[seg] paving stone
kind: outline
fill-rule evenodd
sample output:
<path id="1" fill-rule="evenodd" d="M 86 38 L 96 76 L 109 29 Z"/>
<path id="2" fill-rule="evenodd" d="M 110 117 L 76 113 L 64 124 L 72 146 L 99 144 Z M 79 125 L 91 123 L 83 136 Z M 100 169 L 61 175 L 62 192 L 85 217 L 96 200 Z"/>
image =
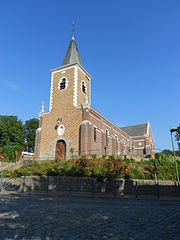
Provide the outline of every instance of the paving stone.
<path id="1" fill-rule="evenodd" d="M 180 240 L 179 224 L 180 220 L 180 202 L 176 201 L 172 202 L 173 201 L 127 200 L 80 198 L 67 198 L 52 196 L 48 198 L 44 196 L 10 195 L 0 195 L 0 239 L 59 239 L 64 240 L 69 239 L 73 240 L 90 239 L 109 239 L 116 240 L 127 239 L 131 240 L 156 239 L 171 239 Z"/>

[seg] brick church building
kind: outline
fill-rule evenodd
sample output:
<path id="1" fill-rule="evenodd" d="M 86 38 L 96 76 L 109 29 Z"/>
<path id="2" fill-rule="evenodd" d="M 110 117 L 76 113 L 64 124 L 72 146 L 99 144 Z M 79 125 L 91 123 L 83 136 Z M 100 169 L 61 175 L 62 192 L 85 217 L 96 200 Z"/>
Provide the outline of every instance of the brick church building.
<path id="1" fill-rule="evenodd" d="M 120 128 L 112 123 L 97 111 L 91 107 L 91 76 L 83 66 L 81 60 L 74 37 L 73 36 L 61 66 L 52 70 L 51 71 L 51 81 L 50 104 L 48 112 L 44 112 L 44 104 L 42 103 L 41 111 L 39 114 L 39 127 L 36 132 L 35 147 L 35 160 L 52 159 L 60 160 L 59 159 L 69 158 L 73 155 L 80 155 L 84 156 L 91 155 L 106 155 L 137 157 L 154 156 L 154 143 L 151 128 L 149 122 L 142 124 Z"/>

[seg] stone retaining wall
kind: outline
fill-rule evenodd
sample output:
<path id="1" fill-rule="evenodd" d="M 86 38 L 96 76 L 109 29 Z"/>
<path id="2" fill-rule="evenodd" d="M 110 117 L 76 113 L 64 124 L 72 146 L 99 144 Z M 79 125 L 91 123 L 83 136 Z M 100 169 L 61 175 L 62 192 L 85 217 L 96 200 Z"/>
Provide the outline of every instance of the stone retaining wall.
<path id="1" fill-rule="evenodd" d="M 114 197 L 118 198 L 123 197 L 149 198 L 176 198 L 180 199 L 180 195 L 178 189 L 177 183 L 172 181 L 160 181 L 156 185 L 154 180 L 128 180 L 120 179 L 114 180 L 110 182 L 99 182 L 96 178 L 70 177 L 64 177 L 56 176 L 58 177 L 50 176 L 49 177 L 43 176 L 32 176 L 30 177 L 23 177 L 14 179 L 6 178 L 0 180 L 0 189 L 3 191 L 12 191 L 32 193 L 59 194 L 64 195 L 75 196 L 110 197 Z"/>

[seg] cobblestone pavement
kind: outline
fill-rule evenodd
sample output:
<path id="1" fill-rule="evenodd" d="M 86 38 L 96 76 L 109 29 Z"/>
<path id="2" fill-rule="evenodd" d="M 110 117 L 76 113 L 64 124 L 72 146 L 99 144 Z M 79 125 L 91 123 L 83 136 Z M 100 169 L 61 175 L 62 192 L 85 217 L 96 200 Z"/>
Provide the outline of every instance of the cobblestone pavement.
<path id="1" fill-rule="evenodd" d="M 180 202 L 140 200 L 124 200 L 102 199 L 74 198 L 51 197 L 12 195 L 0 195 L 0 239 L 59 239 L 63 240 L 70 239 L 129 239 L 149 239 L 169 239 L 180 239 Z"/>

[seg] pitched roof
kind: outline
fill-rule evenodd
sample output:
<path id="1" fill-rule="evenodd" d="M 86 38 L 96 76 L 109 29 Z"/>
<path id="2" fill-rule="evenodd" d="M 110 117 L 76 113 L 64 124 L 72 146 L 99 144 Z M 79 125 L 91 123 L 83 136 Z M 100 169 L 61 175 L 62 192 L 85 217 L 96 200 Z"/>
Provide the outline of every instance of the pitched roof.
<path id="1" fill-rule="evenodd" d="M 148 124 L 146 123 L 144 124 L 135 125 L 133 126 L 121 127 L 121 129 L 129 135 L 133 137 L 136 136 L 141 136 L 147 133 L 147 128 Z"/>
<path id="2" fill-rule="evenodd" d="M 74 37 L 72 37 L 72 39 L 70 43 L 67 51 L 65 57 L 61 66 L 62 66 L 74 63 L 79 63 L 82 67 L 82 64 L 78 50 Z"/>

